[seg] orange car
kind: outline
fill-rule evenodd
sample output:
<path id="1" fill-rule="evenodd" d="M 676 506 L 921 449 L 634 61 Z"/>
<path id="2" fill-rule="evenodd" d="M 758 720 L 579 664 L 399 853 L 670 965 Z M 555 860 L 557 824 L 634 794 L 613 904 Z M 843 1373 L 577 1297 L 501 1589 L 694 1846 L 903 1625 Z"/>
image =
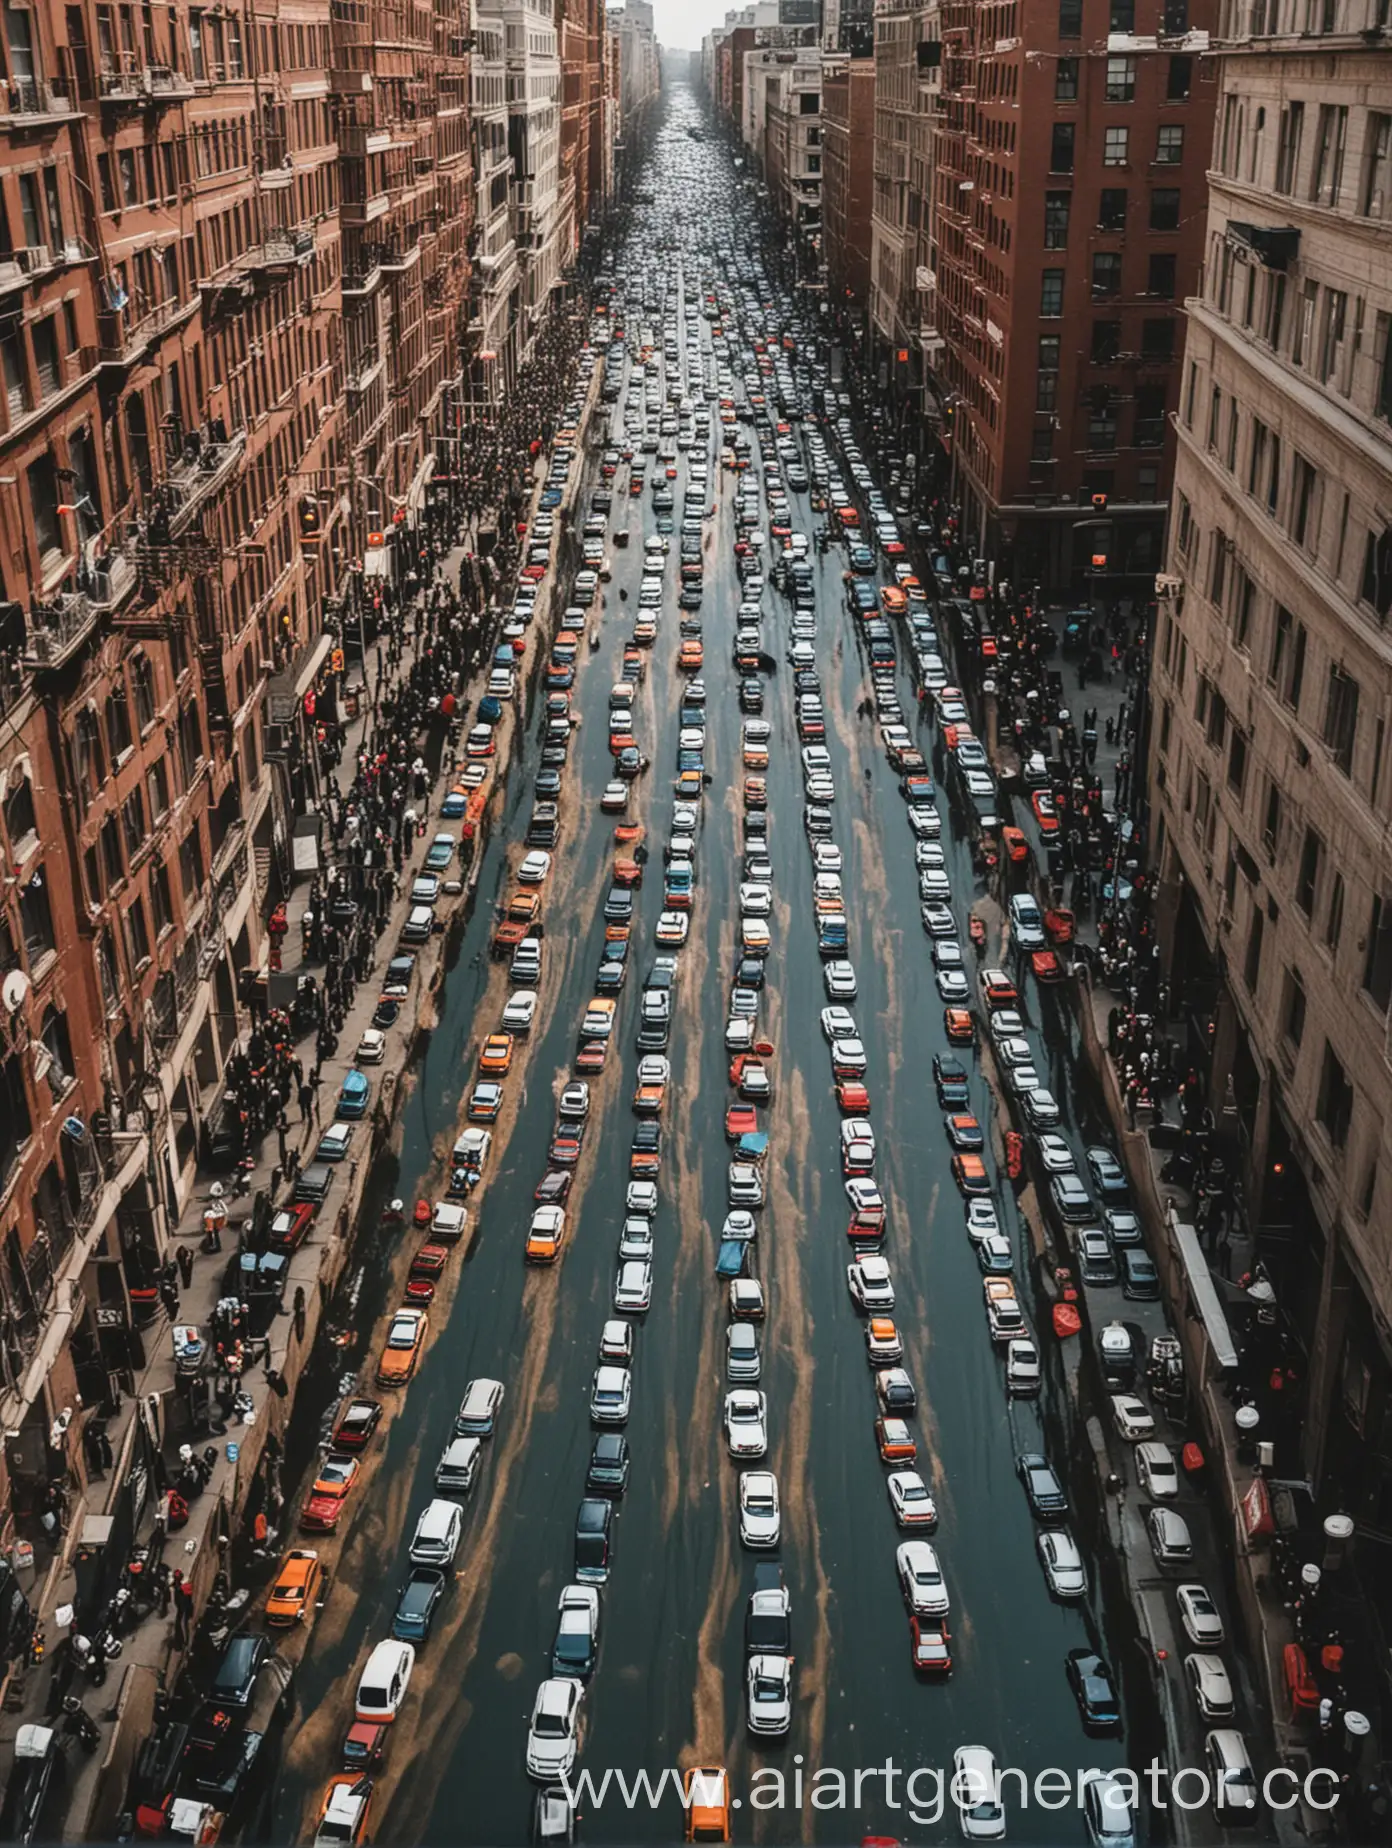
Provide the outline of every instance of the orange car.
<path id="1" fill-rule="evenodd" d="M 973 1043 L 975 1036 L 974 1024 L 970 1011 L 961 1007 L 949 1007 L 944 1010 L 944 1027 L 948 1038 L 955 1043 Z"/>
<path id="2" fill-rule="evenodd" d="M 1028 844 L 1022 831 L 1018 827 L 1008 826 L 1002 829 L 1002 839 L 1008 858 L 1015 863 L 1024 863 L 1029 857 Z"/>
<path id="3" fill-rule="evenodd" d="M 1006 973 L 999 969 L 994 968 L 981 971 L 980 978 L 981 989 L 988 1006 L 992 1008 L 1016 1007 L 1019 1000 L 1018 992 Z"/>
<path id="4" fill-rule="evenodd" d="M 625 942 L 629 940 L 631 928 L 629 924 L 620 922 L 610 921 L 605 925 L 605 942 Z"/>
<path id="5" fill-rule="evenodd" d="M 1042 982 L 1053 982 L 1061 980 L 1064 972 L 1058 956 L 1052 949 L 1035 950 L 1031 956 L 1031 963 L 1037 979 Z"/>
<path id="6" fill-rule="evenodd" d="M 580 641 L 580 636 L 578 632 L 562 628 L 557 634 L 552 646 L 553 657 L 559 660 L 573 662 L 577 659 Z"/>
<path id="7" fill-rule="evenodd" d="M 954 1178 L 964 1196 L 987 1194 L 990 1190 L 990 1179 L 981 1155 L 963 1153 L 953 1156 L 951 1165 Z"/>
<path id="8" fill-rule="evenodd" d="M 635 1114 L 651 1116 L 661 1114 L 665 1101 L 665 1079 L 642 1076 L 642 1068 L 646 1061 L 640 1062 L 640 1079 L 634 1094 L 632 1107 Z"/>
<path id="9" fill-rule="evenodd" d="M 658 632 L 656 619 L 643 614 L 636 619 L 633 631 L 633 640 L 641 646 L 650 646 L 655 640 Z"/>
<path id="10" fill-rule="evenodd" d="M 342 1848 L 354 1848 L 365 1840 L 374 1787 L 372 1779 L 355 1772 L 337 1775 L 329 1781 L 322 1796 L 319 1820 L 314 1837 L 315 1841 L 342 1844 Z"/>
<path id="11" fill-rule="evenodd" d="M 886 616 L 902 616 L 907 608 L 907 598 L 900 587 L 887 585 L 881 588 L 880 595 L 882 610 Z"/>
<path id="12" fill-rule="evenodd" d="M 480 1050 L 479 1069 L 482 1074 L 504 1075 L 509 1071 L 513 1054 L 514 1044 L 512 1034 L 499 1033 L 488 1036 Z"/>
<path id="13" fill-rule="evenodd" d="M 405 1384 L 414 1375 L 428 1330 L 428 1314 L 422 1309 L 400 1309 L 394 1315 L 376 1373 L 377 1383 L 382 1386 L 396 1386 Z"/>
<path id="14" fill-rule="evenodd" d="M 875 1420 L 875 1435 L 882 1461 L 897 1464 L 911 1464 L 916 1460 L 917 1446 L 907 1423 L 900 1418 L 880 1417 Z"/>
<path id="15" fill-rule="evenodd" d="M 331 1452 L 322 1461 L 301 1512 L 300 1526 L 305 1529 L 331 1533 L 336 1529 L 344 1507 L 361 1469 L 360 1459 Z"/>
<path id="16" fill-rule="evenodd" d="M 519 889 L 512 894 L 507 909 L 507 919 L 532 924 L 539 915 L 541 904 L 540 895 L 534 891 Z"/>
<path id="17" fill-rule="evenodd" d="M 856 1079 L 845 1079 L 835 1087 L 838 1105 L 843 1115 L 858 1117 L 869 1116 L 870 1100 L 868 1090 L 863 1081 Z"/>
<path id="18" fill-rule="evenodd" d="M 685 1836 L 688 1841 L 730 1843 L 730 1795 L 728 1774 L 723 1767 L 694 1767 L 686 1772 L 684 1779 L 684 1799 L 686 1806 Z"/>
<path id="19" fill-rule="evenodd" d="M 504 919 L 496 926 L 492 940 L 492 951 L 495 956 L 507 954 L 529 934 L 529 927 L 526 922 L 516 919 Z"/>
<path id="20" fill-rule="evenodd" d="M 767 782 L 765 777 L 756 775 L 745 776 L 743 787 L 743 800 L 746 809 L 761 809 L 767 807 Z"/>
<path id="21" fill-rule="evenodd" d="M 622 750 L 630 748 L 636 748 L 636 740 L 632 731 L 622 730 L 611 730 L 609 737 L 609 747 L 611 754 L 617 757 Z"/>
<path id="22" fill-rule="evenodd" d="M 1059 820 L 1052 796 L 1045 790 L 1036 790 L 1032 797 L 1032 804 L 1041 835 L 1048 837 L 1056 836 L 1060 830 Z"/>
<path id="23" fill-rule="evenodd" d="M 289 1627 L 304 1620 L 306 1614 L 314 1609 L 323 1586 L 324 1572 L 317 1553 L 311 1549 L 296 1549 L 287 1554 L 268 1596 L 266 1608 L 266 1622 L 273 1627 Z"/>
<path id="24" fill-rule="evenodd" d="M 533 1213 L 525 1248 L 525 1261 L 533 1263 L 551 1263 L 556 1262 L 566 1234 L 566 1214 L 564 1208 L 554 1205 L 537 1207 Z"/>
<path id="25" fill-rule="evenodd" d="M 679 652 L 678 665 L 680 670 L 688 672 L 699 672 L 703 666 L 703 644 L 699 639 L 687 638 L 682 641 Z"/>
<path id="26" fill-rule="evenodd" d="M 635 887 L 642 885 L 643 867 L 637 860 L 626 857 L 616 857 L 613 868 L 613 879 L 615 884 L 624 887 Z"/>

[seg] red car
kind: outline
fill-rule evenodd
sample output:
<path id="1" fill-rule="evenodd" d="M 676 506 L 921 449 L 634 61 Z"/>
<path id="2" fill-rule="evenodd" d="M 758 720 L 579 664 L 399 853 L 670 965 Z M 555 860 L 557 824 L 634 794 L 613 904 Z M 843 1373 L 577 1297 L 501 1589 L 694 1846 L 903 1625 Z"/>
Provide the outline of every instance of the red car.
<path id="1" fill-rule="evenodd" d="M 1058 834 L 1060 825 L 1052 796 L 1045 790 L 1036 790 L 1032 796 L 1032 806 L 1042 835 L 1050 837 Z"/>
<path id="2" fill-rule="evenodd" d="M 415 1304 L 426 1304 L 432 1300 L 437 1284 L 447 1265 L 449 1257 L 449 1247 L 428 1242 L 420 1247 L 413 1258 L 405 1290 L 406 1301 Z"/>
<path id="3" fill-rule="evenodd" d="M 322 1462 L 301 1513 L 300 1526 L 310 1530 L 331 1533 L 336 1529 L 347 1501 L 361 1468 L 360 1460 L 355 1456 L 336 1455 L 331 1453 Z"/>
<path id="4" fill-rule="evenodd" d="M 757 1114 L 753 1105 L 738 1104 L 728 1107 L 725 1122 L 725 1135 L 731 1141 L 737 1141 L 742 1135 L 756 1133 L 758 1126 Z"/>
<path id="5" fill-rule="evenodd" d="M 860 1079 L 846 1079 L 837 1085 L 836 1090 L 838 1105 L 842 1114 L 849 1117 L 868 1116 L 870 1111 L 870 1100 L 868 1090 Z"/>
<path id="6" fill-rule="evenodd" d="M 886 1217 L 884 1207 L 858 1209 L 851 1217 L 847 1230 L 847 1238 L 858 1245 L 882 1240 L 885 1232 Z"/>
<path id="7" fill-rule="evenodd" d="M 590 1040 L 580 1046 L 575 1059 L 575 1069 L 577 1073 L 584 1074 L 597 1073 L 603 1069 L 607 1055 L 609 1040 Z"/>
<path id="8" fill-rule="evenodd" d="M 1002 840 L 1009 859 L 1015 863 L 1022 863 L 1028 859 L 1028 846 L 1023 832 L 1015 827 L 1008 826 L 1002 829 Z"/>
<path id="9" fill-rule="evenodd" d="M 380 1402 L 365 1398 L 355 1398 L 349 1402 L 340 1415 L 331 1440 L 334 1450 L 357 1451 L 364 1449 L 381 1421 L 382 1407 Z"/>
<path id="10" fill-rule="evenodd" d="M 1036 978 L 1041 982 L 1048 983 L 1061 980 L 1064 973 L 1063 968 L 1055 951 L 1048 949 L 1041 949 L 1032 953 L 1031 962 Z"/>
<path id="11" fill-rule="evenodd" d="M 952 1667 L 949 1632 L 945 1621 L 941 1618 L 913 1617 L 910 1621 L 911 1659 L 915 1671 L 922 1674 L 941 1675 L 950 1674 Z"/>
<path id="12" fill-rule="evenodd" d="M 568 1128 L 554 1137 L 549 1154 L 549 1162 L 554 1167 L 573 1167 L 578 1161 L 582 1146 L 583 1124 L 579 1130 Z"/>
<path id="13" fill-rule="evenodd" d="M 296 1250 L 308 1234 L 314 1218 L 315 1208 L 311 1203 L 296 1203 L 282 1208 L 273 1217 L 269 1233 L 270 1246 L 275 1251 L 289 1253 Z"/>

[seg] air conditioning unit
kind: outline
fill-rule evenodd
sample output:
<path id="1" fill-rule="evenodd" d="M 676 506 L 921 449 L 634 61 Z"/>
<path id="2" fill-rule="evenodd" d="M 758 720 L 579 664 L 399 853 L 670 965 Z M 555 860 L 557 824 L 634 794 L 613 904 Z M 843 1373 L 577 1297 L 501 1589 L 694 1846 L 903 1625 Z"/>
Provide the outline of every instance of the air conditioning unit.
<path id="1" fill-rule="evenodd" d="M 51 267 L 51 257 L 50 248 L 46 243 L 21 249 L 17 253 L 20 262 L 26 271 L 32 275 L 38 273 Z"/>

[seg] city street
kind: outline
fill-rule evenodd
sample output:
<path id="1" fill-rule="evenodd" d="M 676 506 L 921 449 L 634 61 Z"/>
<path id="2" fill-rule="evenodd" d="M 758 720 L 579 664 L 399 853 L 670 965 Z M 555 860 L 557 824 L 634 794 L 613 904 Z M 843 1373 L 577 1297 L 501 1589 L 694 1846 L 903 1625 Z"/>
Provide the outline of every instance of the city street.
<path id="1" fill-rule="evenodd" d="M 977 1742 L 1029 1776 L 1166 1755 L 1149 1651 L 1108 1546 L 1092 1444 L 1052 1332 L 1029 1233 L 1003 1172 L 1004 1114 L 991 1057 L 962 1048 L 1023 1309 L 1040 1338 L 1045 1380 L 1038 1400 L 1008 1398 L 932 1078 L 931 1055 L 947 1046 L 903 794 L 879 740 L 864 642 L 845 601 L 845 548 L 810 553 L 817 600 L 816 644 L 857 996 L 847 1001 L 862 1035 L 904 1364 L 917 1387 L 918 1464 L 938 1504 L 937 1548 L 951 1598 L 952 1675 L 933 1685 L 915 1675 L 894 1553 L 900 1542 L 872 1429 L 877 1410 L 864 1324 L 846 1289 L 849 1247 L 817 930 L 789 649 L 791 605 L 770 583 L 763 592 L 768 840 L 774 898 L 758 1030 L 773 1043 L 774 1100 L 758 1117 L 771 1139 L 754 1265 L 768 1298 L 761 1335 L 770 1450 L 782 1497 L 781 1567 L 792 1598 L 793 1706 L 788 1738 L 756 1742 L 745 1731 L 743 1622 L 757 1555 L 740 1545 L 737 1475 L 724 1439 L 726 1285 L 714 1274 L 729 1163 L 726 998 L 738 959 L 743 808 L 732 493 L 743 475 L 720 467 L 720 423 L 711 434 L 704 587 L 705 770 L 690 937 L 678 956 L 650 1310 L 636 1322 L 628 1488 L 619 1505 L 595 1671 L 585 1697 L 580 1765 L 591 1773 L 725 1763 L 738 1796 L 761 1764 L 781 1767 L 789 1783 L 784 1806 L 732 1822 L 736 1839 L 956 1838 L 957 1817 L 911 1824 L 880 1776 L 854 1801 L 855 1771 L 950 1765 L 957 1746 Z M 630 501 L 620 464 L 609 527 L 630 532 L 590 617 L 599 648 L 582 647 L 572 699 L 578 726 L 564 773 L 560 839 L 542 899 L 545 926 L 538 1020 L 516 1053 L 482 1186 L 470 1202 L 470 1244 L 431 1305 L 432 1342 L 346 1522 L 335 1582 L 301 1665 L 273 1836 L 305 1837 L 351 1716 L 353 1687 L 371 1646 L 389 1634 L 411 1535 L 468 1380 L 496 1376 L 507 1393 L 470 1500 L 452 1584 L 418 1662 L 374 1795 L 373 1839 L 516 1842 L 526 1838 L 533 1799 L 523 1755 L 534 1691 L 545 1675 L 592 1441 L 589 1395 L 624 1212 L 640 992 L 654 953 L 679 730 L 676 532 L 665 561 L 666 601 L 633 708 L 637 746 L 650 760 L 625 817 L 644 823 L 648 850 L 612 1048 L 592 1091 L 588 1134 L 568 1202 L 569 1238 L 554 1268 L 527 1267 L 522 1247 L 603 945 L 615 821 L 598 803 L 613 770 L 606 721 L 656 520 L 649 491 Z M 498 908 L 515 888 L 547 716 L 539 676 L 441 1014 L 402 1111 L 399 1193 L 441 1198 L 480 1052 L 510 992 L 507 963 L 488 954 Z M 630 354 L 637 349 L 646 290 L 673 282 L 685 384 L 700 401 L 711 321 L 686 321 L 684 301 L 714 285 L 728 222 L 707 224 L 702 201 L 731 190 L 727 154 L 686 136 L 696 107 L 680 89 L 669 102 L 646 212 L 615 259 Z M 984 891 L 954 781 L 938 789 L 944 855 L 981 1034 L 977 971 L 1007 953 L 997 887 Z M 1051 1599 L 1015 1457 L 1042 1449 L 1066 1484 L 1089 1579 L 1080 1604 Z M 1102 1128 L 1079 1066 L 1067 1003 L 1020 978 L 1039 1070 L 1079 1151 Z M 398 1302 L 413 1239 L 385 1228 L 358 1284 L 346 1365 L 369 1390 L 384 1314 Z M 1064 1672 L 1066 1653 L 1093 1644 L 1122 1684 L 1125 1736 L 1088 1737 Z M 589 1840 L 675 1839 L 682 1819 L 671 1789 L 662 1808 L 581 1805 Z M 1084 1839 L 1078 1805 L 1022 1813 L 1008 1791 L 1011 1835 L 1040 1842 Z M 907 721 L 940 781 L 944 745 L 900 649 L 897 669 Z M 829 1766 L 847 1775 L 845 1806 L 811 1807 L 812 1775 Z M 826 518 L 794 491 L 791 526 L 809 537 Z M 991 920 L 983 956 L 965 942 L 972 904 Z M 586 457 L 579 508 L 597 484 L 601 442 Z M 1202 1728 L 1184 1724 L 1183 1761 L 1200 1762 Z M 681 455 L 675 488 L 677 525 L 694 449 Z M 679 250 L 656 246 L 680 222 Z M 747 357 L 731 338 L 736 382 Z"/>

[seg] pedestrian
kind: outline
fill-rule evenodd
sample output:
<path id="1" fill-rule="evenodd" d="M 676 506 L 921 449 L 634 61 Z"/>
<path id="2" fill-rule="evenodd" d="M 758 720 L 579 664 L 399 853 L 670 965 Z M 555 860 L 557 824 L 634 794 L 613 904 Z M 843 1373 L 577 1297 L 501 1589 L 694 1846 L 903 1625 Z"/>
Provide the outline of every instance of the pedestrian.
<path id="1" fill-rule="evenodd" d="M 192 1590 L 181 1569 L 175 1569 L 173 1576 L 174 1632 L 174 1645 L 177 1652 L 186 1648 L 190 1638 L 193 1612 L 193 1601 Z"/>
<path id="2" fill-rule="evenodd" d="M 314 1101 L 314 1092 L 307 1080 L 303 1080 L 299 1083 L 297 1095 L 301 1124 L 310 1121 L 311 1111 Z"/>
<path id="3" fill-rule="evenodd" d="M 306 1329 L 307 1303 L 304 1287 L 301 1285 L 296 1288 L 293 1304 L 294 1329 L 297 1341 L 303 1341 Z"/>
<path id="4" fill-rule="evenodd" d="M 190 1247 L 180 1244 L 176 1249 L 174 1255 L 183 1288 L 187 1290 L 191 1284 L 194 1260 L 194 1253 Z"/>

